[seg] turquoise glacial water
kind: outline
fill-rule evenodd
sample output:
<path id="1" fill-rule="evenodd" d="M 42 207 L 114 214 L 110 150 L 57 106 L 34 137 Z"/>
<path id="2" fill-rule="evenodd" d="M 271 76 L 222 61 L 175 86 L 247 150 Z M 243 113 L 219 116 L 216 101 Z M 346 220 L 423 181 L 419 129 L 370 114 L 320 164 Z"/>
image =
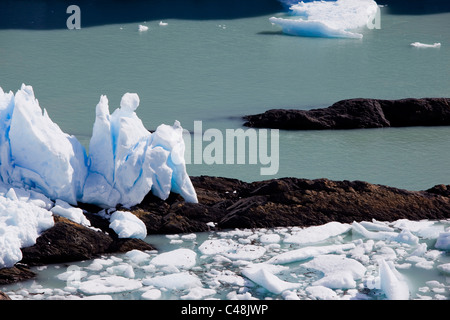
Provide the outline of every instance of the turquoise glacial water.
<path id="1" fill-rule="evenodd" d="M 111 113 L 118 105 L 124 92 L 137 92 L 142 100 L 136 113 L 150 130 L 162 123 L 171 124 L 178 119 L 184 128 L 192 131 L 196 120 L 203 121 L 203 129 L 216 128 L 221 130 L 243 128 L 240 116 L 262 112 L 271 108 L 293 108 L 306 109 L 328 106 L 341 99 L 363 97 L 367 98 L 450 97 L 450 13 L 417 14 L 393 12 L 389 4 L 381 8 L 381 29 L 362 29 L 363 39 L 340 39 L 306 38 L 283 35 L 278 27 L 270 24 L 269 17 L 286 15 L 283 7 L 275 5 L 271 12 L 266 0 L 261 14 L 248 14 L 248 7 L 241 15 L 236 5 L 231 8 L 236 14 L 216 14 L 199 20 L 178 14 L 158 16 L 157 11 L 141 14 L 139 20 L 102 18 L 100 9 L 81 3 L 81 30 L 67 30 L 65 20 L 69 14 L 51 12 L 64 22 L 57 28 L 31 27 L 33 20 L 26 25 L 0 29 L 0 85 L 3 89 L 16 91 L 22 83 L 32 85 L 42 108 L 46 108 L 51 118 L 66 132 L 75 135 L 87 148 L 95 116 L 95 107 L 103 93 L 108 96 Z M 260 165 L 224 165 L 188 164 L 189 175 L 205 174 L 232 177 L 250 181 L 286 176 L 361 180 L 415 190 L 424 189 L 440 183 L 449 184 L 450 127 L 430 128 L 417 127 L 364 130 L 280 132 L 279 169 L 275 176 L 260 176 Z M 441 48 L 420 49 L 411 47 L 410 43 L 418 41 L 426 43 L 442 42 Z M 192 4 L 192 13 L 208 5 Z M 149 26 L 148 32 L 138 32 L 139 24 Z M 97 12 L 99 24 L 91 21 Z M 158 26 L 161 19 L 169 25 Z"/>

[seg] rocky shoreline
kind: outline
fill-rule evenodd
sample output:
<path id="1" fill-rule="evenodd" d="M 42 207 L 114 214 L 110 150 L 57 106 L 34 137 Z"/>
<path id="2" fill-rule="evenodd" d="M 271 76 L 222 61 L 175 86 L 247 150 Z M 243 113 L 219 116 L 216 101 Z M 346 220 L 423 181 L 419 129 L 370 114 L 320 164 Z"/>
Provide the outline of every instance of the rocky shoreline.
<path id="1" fill-rule="evenodd" d="M 395 100 L 369 99 L 358 98 L 338 101 L 331 106 L 326 108 L 307 110 L 285 109 L 272 109 L 260 114 L 243 116 L 245 127 L 268 128 L 292 130 L 311 130 L 346 129 L 423 126 L 439 126 L 450 125 L 450 98 L 428 98 L 416 99 L 412 98 Z"/>
<path id="2" fill-rule="evenodd" d="M 197 192 L 199 203 L 187 203 L 179 195 L 173 194 L 165 201 L 149 194 L 142 203 L 129 209 L 146 224 L 148 234 L 159 234 L 182 233 L 238 228 L 265 228 L 289 226 L 307 226 L 318 225 L 333 221 L 348 223 L 365 220 L 394 221 L 400 219 L 418 220 L 423 219 L 450 219 L 450 185 L 438 185 L 424 191 L 411 191 L 359 181 L 334 181 L 326 179 L 313 180 L 292 178 L 283 178 L 249 183 L 235 179 L 206 176 L 190 177 Z M 55 263 L 61 263 L 91 259 L 102 254 L 125 252 L 133 249 L 150 250 L 155 249 L 142 240 L 132 239 L 119 239 L 113 230 L 109 229 L 109 222 L 96 214 L 101 208 L 80 204 L 94 228 L 88 228 L 61 217 L 54 216 L 55 225 L 41 234 L 34 246 L 22 249 L 23 259 L 13 267 L 0 269 L 0 285 L 29 279 L 36 276 L 28 267 Z"/>

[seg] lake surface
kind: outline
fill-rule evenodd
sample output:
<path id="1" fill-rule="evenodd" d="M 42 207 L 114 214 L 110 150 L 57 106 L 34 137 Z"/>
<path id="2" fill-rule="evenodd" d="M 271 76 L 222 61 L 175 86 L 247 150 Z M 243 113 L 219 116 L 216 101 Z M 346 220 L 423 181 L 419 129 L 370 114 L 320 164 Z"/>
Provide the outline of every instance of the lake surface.
<path id="1" fill-rule="evenodd" d="M 448 97 L 450 88 L 450 14 L 444 10 L 427 15 L 417 11 L 400 12 L 396 1 L 381 8 L 381 29 L 362 29 L 363 39 L 336 39 L 295 37 L 282 34 L 279 27 L 271 25 L 268 19 L 273 16 L 286 16 L 286 10 L 274 0 L 239 6 L 235 1 L 212 10 L 214 2 L 202 5 L 192 2 L 182 14 L 181 5 L 174 5 L 173 14 L 164 3 L 156 1 L 138 15 L 140 1 L 135 9 L 120 3 L 104 6 L 81 3 L 81 30 L 68 30 L 65 25 L 66 14 L 61 6 L 51 2 L 41 11 L 47 13 L 45 23 L 32 16 L 15 23 L 6 21 L 0 31 L 0 53 L 1 87 L 6 91 L 19 89 L 21 83 L 32 85 L 42 108 L 46 108 L 51 118 L 66 132 L 74 135 L 88 148 L 97 104 L 102 93 L 108 96 L 111 112 L 119 106 L 121 96 L 126 92 L 138 92 L 141 103 L 136 113 L 150 130 L 162 123 L 171 124 L 177 119 L 189 131 L 194 130 L 194 121 L 202 121 L 203 129 L 216 128 L 220 130 L 242 128 L 241 116 L 262 112 L 271 108 L 291 108 L 308 109 L 328 106 L 341 99 L 364 97 L 393 99 L 411 97 Z M 279 169 L 275 176 L 260 176 L 260 165 L 209 165 L 204 163 L 187 165 L 190 176 L 204 174 L 237 178 L 248 181 L 287 176 L 336 179 L 361 180 L 415 190 L 425 189 L 440 183 L 449 184 L 450 131 L 449 127 L 433 128 L 414 128 L 334 131 L 280 132 Z M 409 45 L 416 41 L 427 43 L 441 42 L 441 48 L 414 48 Z M 149 26 L 148 32 L 138 32 L 138 25 Z M 162 20 L 169 25 L 160 26 Z"/>

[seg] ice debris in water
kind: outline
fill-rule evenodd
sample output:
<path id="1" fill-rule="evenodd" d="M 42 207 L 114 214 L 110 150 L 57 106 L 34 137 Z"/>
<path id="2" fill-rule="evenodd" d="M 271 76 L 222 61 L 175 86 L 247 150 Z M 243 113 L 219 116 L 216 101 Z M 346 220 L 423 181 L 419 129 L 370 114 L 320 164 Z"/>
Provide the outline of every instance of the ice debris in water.
<path id="1" fill-rule="evenodd" d="M 14 299 L 118 299 L 144 299 L 148 300 L 163 299 L 314 299 L 318 300 L 381 299 L 399 300 L 416 299 L 450 299 L 448 280 L 450 273 L 450 260 L 442 243 L 446 243 L 450 225 L 450 220 L 434 221 L 430 220 L 412 221 L 402 219 L 394 222 L 367 221 L 352 225 L 342 223 L 342 230 L 347 229 L 346 233 L 336 234 L 318 242 L 314 233 L 307 233 L 306 230 L 318 230 L 312 227 L 303 228 L 295 227 L 264 229 L 239 229 L 220 232 L 198 233 L 193 241 L 193 234 L 185 235 L 151 236 L 158 244 L 159 250 L 145 251 L 133 250 L 125 254 L 101 257 L 66 268 L 55 269 L 41 278 L 49 277 L 60 281 L 66 281 L 65 289 L 53 289 L 41 287 L 35 281 L 33 289 L 18 285 L 16 289 L 0 287 Z M 430 238 L 419 237 L 419 243 L 404 240 L 400 235 L 407 231 L 416 237 L 426 229 L 439 227 L 441 231 Z M 302 230 L 305 231 L 305 244 L 297 244 L 284 241 Z M 423 269 L 421 264 L 432 264 L 433 269 Z M 361 233 L 360 226 L 369 229 L 371 233 Z M 45 293 L 38 295 L 32 294 L 36 288 Z M 175 246 L 172 240 L 181 240 Z M 268 237 L 271 241 L 259 241 Z M 55 267 L 49 266 L 45 272 Z"/>
<path id="2" fill-rule="evenodd" d="M 279 25 L 284 33 L 297 36 L 338 38 L 362 38 L 363 35 L 354 31 L 365 26 L 374 19 L 377 13 L 378 7 L 377 3 L 372 0 L 339 0 L 335 1 L 322 1 L 300 2 L 289 7 L 291 17 L 285 18 L 272 17 L 268 20 L 274 24 Z"/>
<path id="3" fill-rule="evenodd" d="M 143 32 L 148 31 L 149 27 L 148 29 L 148 26 L 143 25 L 139 25 L 138 30 L 139 32 Z"/>
<path id="4" fill-rule="evenodd" d="M 424 43 L 418 42 L 414 42 L 410 44 L 410 45 L 417 48 L 439 48 L 441 47 L 441 43 L 426 44 Z"/>

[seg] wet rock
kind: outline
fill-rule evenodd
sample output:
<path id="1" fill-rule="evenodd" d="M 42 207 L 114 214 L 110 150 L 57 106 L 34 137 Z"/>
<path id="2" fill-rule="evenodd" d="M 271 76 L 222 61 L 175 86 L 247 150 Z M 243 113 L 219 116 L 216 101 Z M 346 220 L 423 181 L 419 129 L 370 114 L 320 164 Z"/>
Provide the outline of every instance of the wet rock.
<path id="1" fill-rule="evenodd" d="M 308 110 L 284 109 L 272 109 L 260 114 L 244 116 L 245 126 L 261 128 L 271 128 L 295 130 L 353 129 L 364 128 L 398 127 L 421 126 L 437 126 L 450 125 L 450 98 L 431 98 L 413 99 L 413 98 L 394 100 L 368 99 L 358 98 L 360 99 L 350 99 L 338 101 L 328 108 L 324 108 Z"/>
<path id="2" fill-rule="evenodd" d="M 101 254 L 117 252 L 124 252 L 131 249 L 150 250 L 154 248 L 142 240 L 132 239 L 118 239 L 112 230 L 109 234 L 98 229 L 88 228 L 62 217 L 54 216 L 55 221 L 55 225 L 51 228 L 43 232 L 37 239 L 35 245 L 26 248 L 22 248 L 23 257 L 21 262 L 30 266 L 86 260 L 91 259 Z"/>
<path id="3" fill-rule="evenodd" d="M 412 220 L 427 219 L 446 219 L 450 217 L 450 209 L 449 186 L 437 186 L 426 191 L 411 191 L 359 181 L 334 181 L 326 179 L 311 180 L 307 179 L 285 178 L 247 183 L 239 180 L 217 177 L 190 177 L 197 191 L 199 204 L 192 204 L 177 200 L 170 204 L 142 203 L 131 210 L 143 220 L 152 223 L 151 233 L 183 233 L 210 230 L 209 222 L 214 222 L 220 229 L 237 228 L 247 228 L 291 226 L 308 226 L 322 224 L 333 221 L 348 222 L 376 219 L 382 221 L 392 221 L 403 218 Z"/>
<path id="4" fill-rule="evenodd" d="M 22 264 L 19 263 L 14 266 L 10 268 L 4 268 L 0 269 L 0 285 L 4 285 L 13 283 L 30 279 L 35 277 L 36 275 L 35 273 L 31 271 L 28 267 Z M 1 297 L 0 295 L 0 299 L 1 301 Z"/>

